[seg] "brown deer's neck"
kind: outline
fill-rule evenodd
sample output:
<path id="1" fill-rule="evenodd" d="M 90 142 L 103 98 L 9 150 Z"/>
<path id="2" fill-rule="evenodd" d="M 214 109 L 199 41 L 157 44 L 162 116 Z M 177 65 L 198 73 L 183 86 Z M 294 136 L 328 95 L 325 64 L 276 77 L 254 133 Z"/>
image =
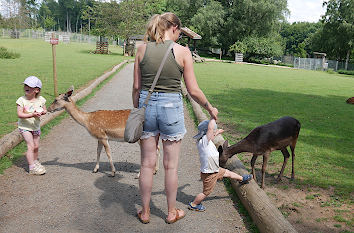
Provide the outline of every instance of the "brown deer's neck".
<path id="1" fill-rule="evenodd" d="M 75 104 L 71 99 L 65 106 L 65 108 L 67 111 L 76 122 L 85 127 L 86 127 L 87 117 L 88 117 L 88 113 L 81 111 Z"/>
<path id="2" fill-rule="evenodd" d="M 252 152 L 253 150 L 252 146 L 248 142 L 248 141 L 244 139 L 239 142 L 229 147 L 228 147 L 227 151 L 227 155 L 230 157 L 236 154 L 243 152 Z"/>

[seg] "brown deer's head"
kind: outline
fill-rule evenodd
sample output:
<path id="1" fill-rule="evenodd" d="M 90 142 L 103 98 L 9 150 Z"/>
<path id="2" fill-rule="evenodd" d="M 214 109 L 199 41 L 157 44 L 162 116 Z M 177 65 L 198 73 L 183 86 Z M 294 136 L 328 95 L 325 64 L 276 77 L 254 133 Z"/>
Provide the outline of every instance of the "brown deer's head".
<path id="1" fill-rule="evenodd" d="M 55 99 L 51 105 L 49 106 L 47 110 L 50 112 L 59 111 L 65 108 L 66 103 L 70 102 L 70 98 L 69 97 L 73 94 L 74 88 L 75 87 L 71 86 L 66 93 L 61 94 L 57 97 Z"/>

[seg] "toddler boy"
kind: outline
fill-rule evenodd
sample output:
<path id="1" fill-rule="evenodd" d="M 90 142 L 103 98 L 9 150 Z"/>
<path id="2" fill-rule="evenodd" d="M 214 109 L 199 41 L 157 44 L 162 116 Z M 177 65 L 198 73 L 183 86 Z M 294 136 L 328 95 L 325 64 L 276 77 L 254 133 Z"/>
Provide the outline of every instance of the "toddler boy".
<path id="1" fill-rule="evenodd" d="M 215 145 L 212 140 L 218 135 L 225 131 L 222 129 L 217 129 L 216 121 L 213 119 L 209 120 L 202 121 L 198 126 L 198 134 L 192 138 L 197 139 L 197 146 L 198 148 L 201 166 L 200 167 L 201 174 L 201 178 L 203 182 L 203 192 L 198 194 L 195 198 L 194 201 L 190 202 L 188 207 L 190 210 L 201 211 L 205 211 L 205 207 L 200 203 L 211 193 L 215 186 L 217 181 L 225 177 L 238 180 L 242 184 L 248 183 L 248 181 L 252 179 L 252 175 L 245 175 L 241 176 L 233 172 L 223 168 L 219 168 L 219 153 Z"/>

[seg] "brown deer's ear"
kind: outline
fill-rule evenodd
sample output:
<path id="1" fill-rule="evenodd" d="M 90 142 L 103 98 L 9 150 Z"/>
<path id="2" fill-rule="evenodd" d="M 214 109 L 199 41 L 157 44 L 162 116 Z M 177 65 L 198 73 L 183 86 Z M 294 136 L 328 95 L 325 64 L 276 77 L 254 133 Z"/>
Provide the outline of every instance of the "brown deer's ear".
<path id="1" fill-rule="evenodd" d="M 228 148 L 228 140 L 225 140 L 222 147 L 224 151 L 225 150 Z"/>
<path id="2" fill-rule="evenodd" d="M 74 88 L 73 84 L 68 90 L 66 94 L 65 93 L 65 97 L 69 97 L 73 94 Z"/>

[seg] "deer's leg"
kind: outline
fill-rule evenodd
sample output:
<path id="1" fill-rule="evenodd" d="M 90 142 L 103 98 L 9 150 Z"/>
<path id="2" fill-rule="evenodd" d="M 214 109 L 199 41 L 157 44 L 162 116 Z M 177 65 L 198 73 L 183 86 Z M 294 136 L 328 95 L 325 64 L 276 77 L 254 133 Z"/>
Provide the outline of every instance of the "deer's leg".
<path id="1" fill-rule="evenodd" d="M 261 188 L 264 189 L 265 172 L 266 171 L 267 163 L 269 158 L 270 152 L 266 152 L 263 156 L 262 172 L 262 177 Z"/>
<path id="2" fill-rule="evenodd" d="M 284 157 L 284 161 L 280 172 L 278 176 L 277 181 L 278 182 L 280 181 L 282 176 L 288 160 L 290 156 L 290 155 L 286 147 L 282 149 L 281 150 L 281 151 Z"/>
<path id="3" fill-rule="evenodd" d="M 296 139 L 294 143 L 290 145 L 291 152 L 292 154 L 292 169 L 291 180 L 294 180 L 295 176 L 294 167 L 295 151 Z"/>
<path id="4" fill-rule="evenodd" d="M 102 139 L 101 141 L 105 148 L 106 153 L 110 163 L 112 171 L 112 174 L 111 174 L 113 178 L 115 175 L 115 173 L 116 171 L 112 160 L 110 147 L 108 141 L 108 139 Z"/>
<path id="5" fill-rule="evenodd" d="M 96 165 L 93 171 L 95 173 L 97 173 L 99 169 L 99 164 L 100 156 L 103 146 L 102 142 L 99 140 L 98 139 L 97 152 L 97 156 Z"/>
<path id="6" fill-rule="evenodd" d="M 257 181 L 257 179 L 255 173 L 255 168 L 254 168 L 256 160 L 258 156 L 257 155 L 253 155 L 252 160 L 251 158 L 251 162 L 252 172 L 253 178 L 255 181 L 256 183 Z"/>

